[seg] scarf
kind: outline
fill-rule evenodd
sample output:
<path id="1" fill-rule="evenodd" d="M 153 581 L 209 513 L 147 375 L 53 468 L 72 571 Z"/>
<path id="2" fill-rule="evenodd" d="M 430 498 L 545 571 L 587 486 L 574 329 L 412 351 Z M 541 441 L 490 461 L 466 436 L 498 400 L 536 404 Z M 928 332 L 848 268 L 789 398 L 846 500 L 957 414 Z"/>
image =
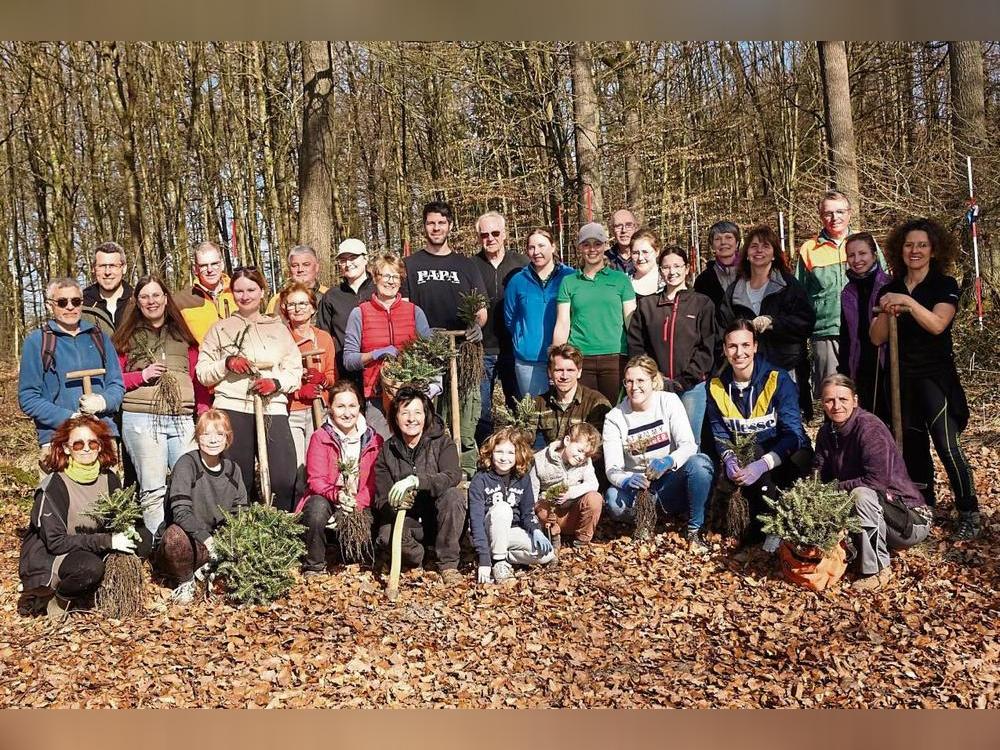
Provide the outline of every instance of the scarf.
<path id="1" fill-rule="evenodd" d="M 877 259 L 870 268 L 864 274 L 859 274 L 847 267 L 846 274 L 849 280 L 856 281 L 860 281 L 872 277 L 876 272 L 880 270 L 880 265 Z"/>
<path id="2" fill-rule="evenodd" d="M 65 473 L 70 479 L 79 484 L 91 484 L 98 478 L 101 468 L 99 460 L 89 464 L 82 464 L 78 462 L 71 456 Z"/>

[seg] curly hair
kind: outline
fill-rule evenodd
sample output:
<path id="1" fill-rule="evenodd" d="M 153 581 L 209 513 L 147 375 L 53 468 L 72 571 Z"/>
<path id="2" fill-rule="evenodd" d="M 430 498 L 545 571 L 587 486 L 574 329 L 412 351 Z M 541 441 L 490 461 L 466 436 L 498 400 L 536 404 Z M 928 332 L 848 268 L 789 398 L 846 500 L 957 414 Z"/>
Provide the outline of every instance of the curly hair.
<path id="1" fill-rule="evenodd" d="M 487 438 L 479 449 L 478 465 L 480 469 L 487 470 L 492 469 L 492 454 L 496 446 L 505 442 L 511 443 L 515 449 L 515 465 L 511 473 L 518 477 L 523 477 L 530 471 L 534 457 L 531 447 L 520 429 L 508 426 L 500 429 Z"/>
<path id="2" fill-rule="evenodd" d="M 98 440 L 100 444 L 98 459 L 102 469 L 108 469 L 118 462 L 115 441 L 108 426 L 103 422 L 90 415 L 80 415 L 64 421 L 53 433 L 48 455 L 40 462 L 43 469 L 51 474 L 63 471 L 67 468 L 69 461 L 69 456 L 64 449 L 69 445 L 69 439 L 73 430 L 79 427 L 85 427 L 90 429 Z"/>
<path id="3" fill-rule="evenodd" d="M 907 268 L 903 260 L 903 249 L 908 233 L 915 231 L 922 231 L 926 233 L 931 244 L 932 250 L 930 265 L 931 269 L 939 273 L 948 273 L 953 267 L 959 253 L 959 247 L 953 236 L 940 223 L 928 218 L 917 218 L 896 226 L 890 234 L 886 242 L 885 255 L 894 276 L 899 277 L 905 276 Z"/>

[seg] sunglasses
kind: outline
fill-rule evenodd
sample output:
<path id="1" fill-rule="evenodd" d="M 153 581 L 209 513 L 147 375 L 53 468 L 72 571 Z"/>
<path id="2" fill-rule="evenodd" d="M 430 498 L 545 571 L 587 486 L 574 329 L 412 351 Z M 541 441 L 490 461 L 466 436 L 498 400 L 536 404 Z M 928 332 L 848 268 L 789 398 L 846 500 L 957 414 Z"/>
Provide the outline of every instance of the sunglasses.
<path id="1" fill-rule="evenodd" d="M 86 441 L 82 440 L 75 440 L 70 446 L 72 450 L 77 451 L 83 450 L 85 446 L 94 452 L 100 448 L 100 442 L 94 438 Z"/>
<path id="2" fill-rule="evenodd" d="M 488 232 L 480 232 L 479 235 L 481 240 L 484 240 L 491 236 L 494 238 L 499 238 L 501 234 L 501 230 L 495 230 Z"/>
<path id="3" fill-rule="evenodd" d="M 80 307 L 83 301 L 81 297 L 73 297 L 69 298 L 62 298 L 54 299 L 50 298 L 48 301 L 60 308 L 64 309 L 68 307 L 73 308 Z"/>

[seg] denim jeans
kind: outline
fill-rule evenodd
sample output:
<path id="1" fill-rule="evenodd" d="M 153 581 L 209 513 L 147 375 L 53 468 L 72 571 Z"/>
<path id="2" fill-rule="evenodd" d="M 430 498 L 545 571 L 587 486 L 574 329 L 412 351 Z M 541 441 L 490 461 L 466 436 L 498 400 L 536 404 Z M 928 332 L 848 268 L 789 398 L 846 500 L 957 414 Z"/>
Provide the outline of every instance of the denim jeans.
<path id="1" fill-rule="evenodd" d="M 685 409 L 693 433 L 695 442 L 700 445 L 701 436 L 706 408 L 706 385 L 704 381 L 678 395 Z"/>
<path id="2" fill-rule="evenodd" d="M 172 416 L 122 411 L 122 437 L 126 448 L 135 466 L 139 489 L 139 499 L 143 509 L 143 521 L 148 530 L 155 534 L 164 520 L 164 503 L 167 487 L 167 473 L 182 455 L 196 448 L 194 440 L 194 422 L 191 416 Z"/>
<path id="3" fill-rule="evenodd" d="M 688 511 L 688 529 L 699 529 L 704 525 L 705 511 L 713 476 L 713 467 L 708 457 L 700 453 L 695 453 L 677 471 L 669 471 L 651 483 L 650 490 L 654 493 L 658 505 L 666 512 L 675 512 Z M 627 488 L 619 489 L 612 486 L 605 492 L 605 507 L 607 515 L 616 520 L 630 520 L 634 515 L 634 505 L 638 491 Z"/>
<path id="4" fill-rule="evenodd" d="M 547 369 L 547 362 L 536 363 L 516 360 L 514 366 L 519 395 L 523 396 L 529 393 L 533 396 L 544 395 L 549 388 L 549 377 Z"/>
<path id="5" fill-rule="evenodd" d="M 481 410 L 475 433 L 477 444 L 481 445 L 492 433 L 494 429 L 492 413 L 492 396 L 498 380 L 501 384 L 508 403 L 518 397 L 518 385 L 514 373 L 514 361 L 509 353 L 491 354 L 487 353 L 484 357 L 485 374 L 480 384 Z"/>

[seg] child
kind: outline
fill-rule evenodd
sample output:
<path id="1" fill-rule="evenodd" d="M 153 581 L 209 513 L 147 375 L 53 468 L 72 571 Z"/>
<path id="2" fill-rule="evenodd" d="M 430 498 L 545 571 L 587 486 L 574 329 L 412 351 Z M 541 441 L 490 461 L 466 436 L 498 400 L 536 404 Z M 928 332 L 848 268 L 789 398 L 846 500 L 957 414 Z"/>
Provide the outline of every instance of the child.
<path id="1" fill-rule="evenodd" d="M 571 538 L 573 547 L 581 547 L 590 543 L 601 515 L 603 501 L 592 459 L 598 453 L 601 443 L 600 435 L 595 427 L 588 423 L 578 423 L 571 426 L 563 438 L 554 442 L 535 454 L 530 476 L 533 493 L 537 500 L 535 508 L 539 520 L 547 527 L 554 546 L 558 547 L 562 533 Z M 546 491 L 563 484 L 567 488 L 559 496 L 546 498 Z"/>
<path id="2" fill-rule="evenodd" d="M 480 584 L 490 583 L 491 578 L 498 584 L 513 582 L 513 564 L 545 564 L 555 560 L 555 551 L 539 526 L 534 511 L 534 495 L 528 474 L 532 458 L 530 446 L 518 430 L 508 427 L 498 431 L 485 441 L 479 452 L 479 470 L 471 480 L 468 492 L 470 531 L 479 559 L 477 579 Z"/>
<path id="3" fill-rule="evenodd" d="M 208 409 L 198 420 L 195 431 L 198 449 L 182 455 L 173 468 L 167 493 L 168 513 L 165 530 L 154 557 L 154 568 L 165 577 L 177 584 L 171 599 L 180 604 L 190 604 L 195 594 L 195 572 L 215 558 L 213 535 L 224 520 L 222 511 L 230 513 L 248 504 L 247 492 L 238 466 L 231 460 L 220 455 L 232 444 L 233 432 L 228 416 L 220 410 Z"/>

